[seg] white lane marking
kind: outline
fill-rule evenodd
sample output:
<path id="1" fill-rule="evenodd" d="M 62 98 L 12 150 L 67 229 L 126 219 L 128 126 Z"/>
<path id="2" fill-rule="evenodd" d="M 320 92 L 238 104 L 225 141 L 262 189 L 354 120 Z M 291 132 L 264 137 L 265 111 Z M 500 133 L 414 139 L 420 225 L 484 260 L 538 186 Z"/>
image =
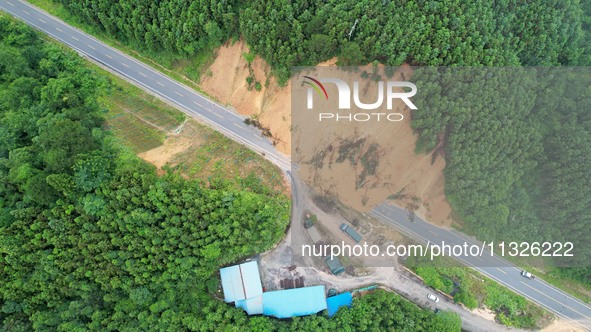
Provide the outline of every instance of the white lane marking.
<path id="1" fill-rule="evenodd" d="M 562 314 L 542 302 L 535 300 L 530 296 L 523 291 L 516 288 L 512 286 L 508 283 L 494 276 L 489 274 L 485 271 L 477 267 L 471 267 L 475 270 L 492 279 L 496 281 L 500 284 L 524 296 L 534 303 L 538 303 L 538 304 L 559 315 L 565 318 L 571 322 L 577 325 L 587 328 L 587 327 L 581 324 L 572 318 Z M 418 238 L 420 238 L 426 242 L 427 240 L 423 237 L 415 232 L 403 226 L 392 219 L 389 216 L 385 215 L 379 211 L 374 211 L 374 215 L 377 215 L 395 224 L 400 229 L 409 233 L 413 234 Z M 531 288 L 545 296 L 549 297 L 540 291 L 528 285 L 521 281 L 521 283 Z M 459 260 L 464 262 L 468 265 L 468 262 L 460 257 L 455 257 Z M 556 299 L 550 298 L 553 300 L 562 305 L 562 303 L 555 300 Z M 589 318 L 574 310 L 572 310 L 583 316 Z M 513 268 L 522 271 L 516 267 Z M 573 309 L 569 307 L 569 309 Z"/>
<path id="2" fill-rule="evenodd" d="M 201 104 L 195 101 L 192 102 L 202 108 L 204 108 Z"/>
<path id="3" fill-rule="evenodd" d="M 207 111 L 212 114 L 216 116 L 221 119 L 223 119 L 223 116 L 216 112 L 211 110 L 211 109 L 206 108 Z"/>
<path id="4" fill-rule="evenodd" d="M 428 232 L 435 236 L 436 237 L 440 236 L 439 235 L 431 230 L 429 229 L 428 228 Z"/>
<path id="5" fill-rule="evenodd" d="M 90 45 L 87 46 L 94 50 L 96 50 L 96 48 Z"/>
<path id="6" fill-rule="evenodd" d="M 57 26 L 55 29 L 59 31 L 59 32 L 63 32 L 64 31 L 59 28 Z"/>
<path id="7" fill-rule="evenodd" d="M 142 72 L 139 72 L 140 75 L 144 77 L 147 77 L 147 75 Z"/>
<path id="8" fill-rule="evenodd" d="M 15 5 L 10 2 L 8 0 L 7 2 L 9 5 L 13 6 Z"/>
<path id="9" fill-rule="evenodd" d="M 528 287 L 542 295 L 556 302 L 573 311 L 586 318 L 591 320 L 591 317 L 589 317 L 572 308 L 565 304 L 550 296 L 534 287 L 529 285 L 526 283 L 522 281 L 521 282 L 522 284 Z"/>
<path id="10" fill-rule="evenodd" d="M 475 270 L 487 276 L 491 279 L 508 288 L 530 300 L 531 302 L 536 303 L 561 317 L 562 317 L 570 321 L 570 322 L 585 328 L 585 329 L 589 329 L 587 327 L 581 324 L 572 318 L 565 315 L 557 310 L 550 307 L 543 302 L 539 302 L 531 297 L 531 296 L 520 290 L 503 281 L 492 275 L 488 275 L 485 271 L 477 267 L 471 267 Z M 466 263 L 468 262 L 463 261 Z"/>
<path id="11" fill-rule="evenodd" d="M 44 20 L 40 18 L 39 19 L 42 23 L 46 24 L 48 23 Z"/>
<path id="12" fill-rule="evenodd" d="M 184 96 L 180 93 L 176 91 L 175 92 L 176 94 L 182 97 Z"/>
<path id="13" fill-rule="evenodd" d="M 271 151 L 267 151 L 267 159 L 279 165 L 285 169 L 290 169 L 291 166 L 289 162 L 289 157 L 286 161 L 286 157 L 280 154 L 276 154 Z M 256 146 L 253 142 L 245 138 L 246 137 L 239 136 L 232 132 L 225 130 L 222 126 L 221 131 L 230 137 L 244 144 L 252 146 Z M 127 58 L 141 66 L 153 72 L 153 69 L 140 62 L 124 53 L 120 53 L 120 55 Z M 186 86 L 173 80 L 173 84 L 186 88 Z M 60 38 L 56 36 L 57 39 L 67 44 L 67 42 Z M 213 114 L 223 119 L 223 116 L 217 113 Z M 114 57 L 106 54 L 102 54 L 111 59 Z M 214 106 L 223 107 L 215 103 L 210 103 Z M 122 74 L 132 80 L 134 79 L 123 73 Z M 59 31 L 63 32 L 60 28 L 55 28 Z M 184 107 L 184 105 L 180 104 L 178 106 Z M 233 115 L 239 117 L 233 113 L 229 112 Z M 214 126 L 219 124 L 212 123 Z M 167 97 L 163 96 L 165 99 L 169 99 Z M 190 109 L 185 108 L 187 110 L 190 112 Z M 141 85 L 143 85 L 139 82 L 136 82 Z M 149 88 L 148 85 L 144 87 Z M 176 101 L 170 100 L 174 102 Z"/>
<path id="14" fill-rule="evenodd" d="M 128 65 L 124 63 L 120 63 L 127 68 L 130 68 L 129 65 Z"/>
<path id="15" fill-rule="evenodd" d="M 71 38 L 77 41 L 79 41 L 79 39 L 73 36 L 71 36 Z"/>
<path id="16" fill-rule="evenodd" d="M 505 271 L 499 268 L 497 268 L 497 270 L 507 275 L 508 273 Z"/>
<path id="17" fill-rule="evenodd" d="M 258 135 L 254 136 L 261 140 L 264 140 L 264 138 Z"/>
<path id="18" fill-rule="evenodd" d="M 22 10 L 25 14 L 30 15 L 30 13 L 25 10 Z"/>
<path id="19" fill-rule="evenodd" d="M 165 85 L 158 81 L 156 81 L 157 85 L 158 83 L 159 85 L 164 87 Z"/>
<path id="20" fill-rule="evenodd" d="M 243 129 L 243 127 L 239 124 L 235 122 L 232 122 L 233 125 L 241 129 Z"/>

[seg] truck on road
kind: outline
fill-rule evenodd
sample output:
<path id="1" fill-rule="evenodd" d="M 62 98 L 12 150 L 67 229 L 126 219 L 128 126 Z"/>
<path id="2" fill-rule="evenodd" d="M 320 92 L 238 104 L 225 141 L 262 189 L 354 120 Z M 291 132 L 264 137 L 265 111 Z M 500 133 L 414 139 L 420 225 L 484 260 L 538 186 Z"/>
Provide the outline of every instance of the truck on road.
<path id="1" fill-rule="evenodd" d="M 340 227 L 341 230 L 349 235 L 354 241 L 358 243 L 360 242 L 362 238 L 360 234 L 358 233 L 352 228 L 344 223 L 343 222 Z"/>

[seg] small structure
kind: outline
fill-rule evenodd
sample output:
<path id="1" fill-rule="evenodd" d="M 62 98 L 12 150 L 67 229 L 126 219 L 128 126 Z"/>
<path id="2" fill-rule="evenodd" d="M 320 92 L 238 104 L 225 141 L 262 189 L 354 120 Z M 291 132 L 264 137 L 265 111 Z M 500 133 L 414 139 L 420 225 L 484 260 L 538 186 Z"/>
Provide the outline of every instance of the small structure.
<path id="1" fill-rule="evenodd" d="M 304 218 L 304 227 L 307 229 L 313 226 L 317 220 L 317 216 L 314 214 L 309 213 L 311 212 L 307 212 Z"/>
<path id="2" fill-rule="evenodd" d="M 220 269 L 221 282 L 224 292 L 224 298 L 225 302 L 234 302 L 262 295 L 262 287 L 257 261 L 251 261 L 238 265 L 236 265 Z"/>
<path id="3" fill-rule="evenodd" d="M 262 314 L 279 318 L 287 318 L 314 314 L 327 308 L 324 285 L 307 287 L 303 287 L 303 278 L 299 278 L 295 280 L 287 279 L 292 282 L 291 287 L 302 287 L 293 289 L 263 292 L 257 261 L 252 261 L 241 264 L 220 269 L 220 273 L 225 302 L 234 302 L 236 307 L 244 310 L 250 315 Z"/>
<path id="4" fill-rule="evenodd" d="M 327 302 L 325 294 L 325 287 L 321 285 L 315 286 L 268 292 L 263 293 L 263 314 L 267 316 L 273 316 L 279 318 L 290 318 L 296 316 L 301 316 L 314 314 L 320 311 L 327 309 Z"/>
<path id="5" fill-rule="evenodd" d="M 320 234 L 315 226 L 311 226 L 311 227 L 307 229 L 307 231 L 311 238 L 313 243 L 315 244 L 321 241 L 321 237 Z"/>
<path id="6" fill-rule="evenodd" d="M 346 292 L 335 296 L 330 297 L 326 299 L 328 312 L 328 316 L 331 317 L 337 313 L 340 307 L 341 307 L 345 306 L 350 307 L 352 302 L 352 295 L 350 292 Z"/>
<path id="7" fill-rule="evenodd" d="M 333 257 L 331 258 L 330 256 L 325 259 L 325 262 L 330 269 L 333 274 L 337 275 L 345 271 L 345 269 L 338 258 L 339 257 Z"/>
<path id="8" fill-rule="evenodd" d="M 356 243 L 360 243 L 360 242 L 362 239 L 361 235 L 350 226 L 349 226 L 344 223 L 342 225 L 341 223 L 340 229 L 351 237 Z"/>
<path id="9" fill-rule="evenodd" d="M 305 277 L 302 276 L 295 278 L 285 278 L 280 280 L 280 285 L 283 289 L 287 289 L 300 288 L 304 287 L 304 278 Z"/>

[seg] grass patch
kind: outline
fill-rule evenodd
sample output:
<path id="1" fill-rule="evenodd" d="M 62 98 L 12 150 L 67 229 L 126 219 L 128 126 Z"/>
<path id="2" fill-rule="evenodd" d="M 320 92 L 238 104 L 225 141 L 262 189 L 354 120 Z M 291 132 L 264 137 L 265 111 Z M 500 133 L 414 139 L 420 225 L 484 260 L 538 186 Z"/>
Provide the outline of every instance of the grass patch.
<path id="1" fill-rule="evenodd" d="M 156 128 L 165 132 L 173 131 L 182 124 L 186 117 L 185 114 L 167 107 L 156 104 L 157 99 L 149 95 L 132 95 L 119 86 L 115 86 L 113 90 L 101 101 L 111 109 L 115 109 L 138 118 Z"/>
<path id="2" fill-rule="evenodd" d="M 192 142 L 191 148 L 173 158 L 170 163 L 174 169 L 189 177 L 203 180 L 213 185 L 228 184 L 239 187 L 244 190 L 250 190 L 265 194 L 277 194 L 286 193 L 285 183 L 281 171 L 271 163 L 254 152 L 231 140 L 217 132 L 197 123 L 190 121 L 183 129 L 182 137 L 190 138 Z"/>
<path id="3" fill-rule="evenodd" d="M 110 83 L 105 91 L 98 99 L 100 106 L 108 111 L 105 117 L 106 126 L 116 137 L 120 139 L 122 144 L 130 148 L 136 153 L 144 152 L 155 148 L 163 144 L 169 132 L 180 126 L 185 119 L 184 113 L 174 109 L 140 89 L 96 66 L 90 64 L 96 71 L 110 79 Z"/>
<path id="4" fill-rule="evenodd" d="M 157 147 L 163 144 L 165 138 L 163 133 L 148 125 L 146 123 L 135 117 L 125 113 L 119 113 L 116 109 L 108 113 L 106 120 L 107 129 L 111 131 L 115 136 L 121 140 L 124 145 L 130 148 L 137 154 Z"/>
<path id="5" fill-rule="evenodd" d="M 130 148 L 136 153 L 144 152 L 166 144 L 173 148 L 178 145 L 187 146 L 184 150 L 167 158 L 165 169 L 181 173 L 185 177 L 201 180 L 208 185 L 218 186 L 230 186 L 268 195 L 287 195 L 287 188 L 280 170 L 261 156 L 208 127 L 190 119 L 183 113 L 155 97 L 90 62 L 89 67 L 110 79 L 105 92 L 98 100 L 102 108 L 108 110 L 105 116 L 107 127 L 122 144 Z"/>

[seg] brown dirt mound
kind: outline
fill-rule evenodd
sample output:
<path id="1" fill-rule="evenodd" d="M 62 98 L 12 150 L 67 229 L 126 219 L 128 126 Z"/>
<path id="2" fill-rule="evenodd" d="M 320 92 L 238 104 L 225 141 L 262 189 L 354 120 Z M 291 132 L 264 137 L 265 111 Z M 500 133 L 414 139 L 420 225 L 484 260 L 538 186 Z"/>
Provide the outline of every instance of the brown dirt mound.
<path id="1" fill-rule="evenodd" d="M 249 86 L 246 79 L 250 74 L 249 65 L 243 54 L 251 52 L 244 42 L 240 41 L 232 44 L 226 44 L 217 50 L 215 60 L 202 77 L 200 87 L 219 101 L 235 108 L 238 113 L 256 117 L 263 127 L 269 128 L 276 141 L 278 150 L 286 154 L 290 154 L 291 139 L 290 126 L 291 122 L 290 101 L 290 85 L 279 87 L 274 78 L 270 76 L 270 67 L 257 55 L 250 65 L 256 81 L 261 84 L 261 92 Z"/>

